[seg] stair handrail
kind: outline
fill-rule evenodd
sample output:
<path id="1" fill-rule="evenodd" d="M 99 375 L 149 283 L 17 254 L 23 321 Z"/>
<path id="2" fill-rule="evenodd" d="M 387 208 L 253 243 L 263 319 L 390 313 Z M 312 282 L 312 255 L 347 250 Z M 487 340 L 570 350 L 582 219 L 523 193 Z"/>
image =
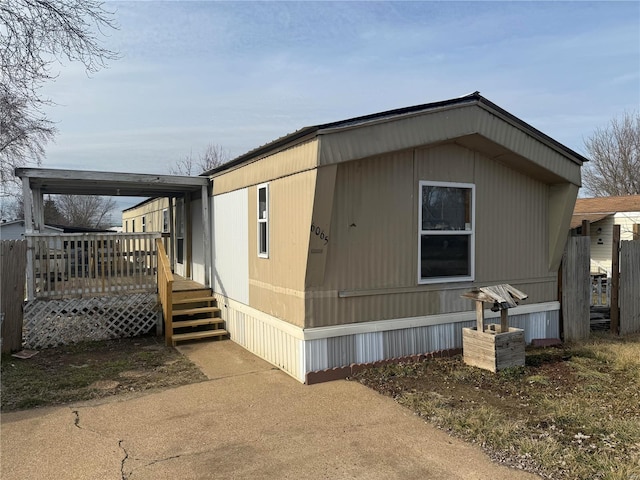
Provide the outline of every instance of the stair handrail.
<path id="1" fill-rule="evenodd" d="M 171 346 L 173 330 L 172 321 L 172 309 L 173 305 L 172 296 L 174 277 L 171 269 L 170 262 L 165 249 L 161 238 L 156 239 L 158 262 L 158 273 L 157 277 L 158 287 L 158 293 L 164 318 L 164 325 L 165 341 L 167 346 Z"/>

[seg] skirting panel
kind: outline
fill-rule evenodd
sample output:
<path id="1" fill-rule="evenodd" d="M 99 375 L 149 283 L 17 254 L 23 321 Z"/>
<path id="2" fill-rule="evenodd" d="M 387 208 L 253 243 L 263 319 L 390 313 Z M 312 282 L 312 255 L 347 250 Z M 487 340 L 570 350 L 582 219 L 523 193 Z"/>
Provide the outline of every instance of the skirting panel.
<path id="1" fill-rule="evenodd" d="M 470 328 L 476 325 L 476 320 L 424 326 L 402 329 L 372 332 L 310 340 L 305 341 L 305 370 L 309 372 L 347 366 L 353 363 L 366 363 L 427 353 L 462 348 L 462 328 Z M 525 342 L 530 343 L 535 338 L 559 338 L 559 310 L 538 312 L 509 316 L 509 325 L 525 330 Z M 488 319 L 486 323 L 499 323 L 499 318 Z"/>
<path id="2" fill-rule="evenodd" d="M 375 321 L 370 323 L 371 331 L 344 335 L 337 335 L 328 328 L 323 328 L 322 332 L 325 338 L 318 338 L 318 332 L 299 328 L 243 304 L 215 294 L 231 339 L 253 353 L 285 371 L 303 383 L 308 373 L 358 364 L 462 348 L 462 328 L 475 326 L 475 320 L 458 321 L 405 328 L 381 330 Z M 559 310 L 544 309 L 544 311 L 532 312 L 509 316 L 509 325 L 525 330 L 525 341 L 529 343 L 536 338 L 559 338 Z M 488 318 L 486 323 L 499 323 L 499 318 Z"/>
<path id="3" fill-rule="evenodd" d="M 231 340 L 237 343 L 251 352 L 278 367 L 300 381 L 304 382 L 306 372 L 304 371 L 303 356 L 304 343 L 301 337 L 302 329 L 270 316 L 238 302 L 226 298 L 218 294 L 214 294 L 215 296 Z"/>

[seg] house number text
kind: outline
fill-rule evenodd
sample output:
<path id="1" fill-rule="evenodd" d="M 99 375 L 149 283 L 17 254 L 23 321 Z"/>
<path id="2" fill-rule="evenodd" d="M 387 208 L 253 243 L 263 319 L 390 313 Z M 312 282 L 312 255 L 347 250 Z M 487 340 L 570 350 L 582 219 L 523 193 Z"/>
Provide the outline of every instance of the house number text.
<path id="1" fill-rule="evenodd" d="M 324 245 L 327 245 L 329 240 L 329 236 L 325 234 L 324 230 L 320 227 L 312 223 L 311 226 L 311 233 L 315 234 L 316 236 L 320 237 L 321 240 L 324 241 Z"/>

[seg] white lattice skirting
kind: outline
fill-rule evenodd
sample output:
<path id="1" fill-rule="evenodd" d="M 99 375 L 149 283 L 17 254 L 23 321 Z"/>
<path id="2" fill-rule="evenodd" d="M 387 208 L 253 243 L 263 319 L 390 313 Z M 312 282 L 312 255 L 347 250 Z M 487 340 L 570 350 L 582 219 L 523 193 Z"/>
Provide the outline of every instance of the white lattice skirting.
<path id="1" fill-rule="evenodd" d="M 71 343 L 131 337 L 145 334 L 155 329 L 160 313 L 156 293 L 139 293 L 126 295 L 48 300 L 39 299 L 28 302 L 24 310 L 23 336 L 25 348 L 36 349 L 43 349 Z"/>

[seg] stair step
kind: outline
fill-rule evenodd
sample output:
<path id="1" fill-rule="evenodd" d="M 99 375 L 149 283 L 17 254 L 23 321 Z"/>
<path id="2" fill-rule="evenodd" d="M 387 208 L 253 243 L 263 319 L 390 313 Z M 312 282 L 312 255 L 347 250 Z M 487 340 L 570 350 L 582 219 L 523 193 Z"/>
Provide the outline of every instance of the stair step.
<path id="1" fill-rule="evenodd" d="M 221 310 L 217 307 L 199 307 L 195 308 L 174 310 L 171 312 L 173 317 L 184 315 L 193 315 L 201 313 L 216 313 Z"/>
<path id="2" fill-rule="evenodd" d="M 188 298 L 172 301 L 173 305 L 181 305 L 186 304 L 193 303 L 210 302 L 208 301 L 215 302 L 216 298 L 212 296 L 204 296 L 202 297 Z"/>
<path id="3" fill-rule="evenodd" d="M 223 329 L 219 329 L 217 330 L 208 330 L 196 332 L 175 334 L 172 337 L 172 341 L 174 346 L 177 341 L 182 341 L 199 339 L 215 337 L 222 337 L 228 335 L 227 331 Z"/>
<path id="4" fill-rule="evenodd" d="M 205 297 L 212 296 L 211 289 L 206 288 L 202 289 L 189 291 L 173 291 L 172 298 L 174 302 L 191 299 L 192 298 L 200 298 Z"/>
<path id="5" fill-rule="evenodd" d="M 213 318 L 208 318 L 192 320 L 176 321 L 172 322 L 173 329 L 187 327 L 192 327 L 206 325 L 211 325 L 223 323 L 222 319 L 218 317 L 211 317 Z"/>

